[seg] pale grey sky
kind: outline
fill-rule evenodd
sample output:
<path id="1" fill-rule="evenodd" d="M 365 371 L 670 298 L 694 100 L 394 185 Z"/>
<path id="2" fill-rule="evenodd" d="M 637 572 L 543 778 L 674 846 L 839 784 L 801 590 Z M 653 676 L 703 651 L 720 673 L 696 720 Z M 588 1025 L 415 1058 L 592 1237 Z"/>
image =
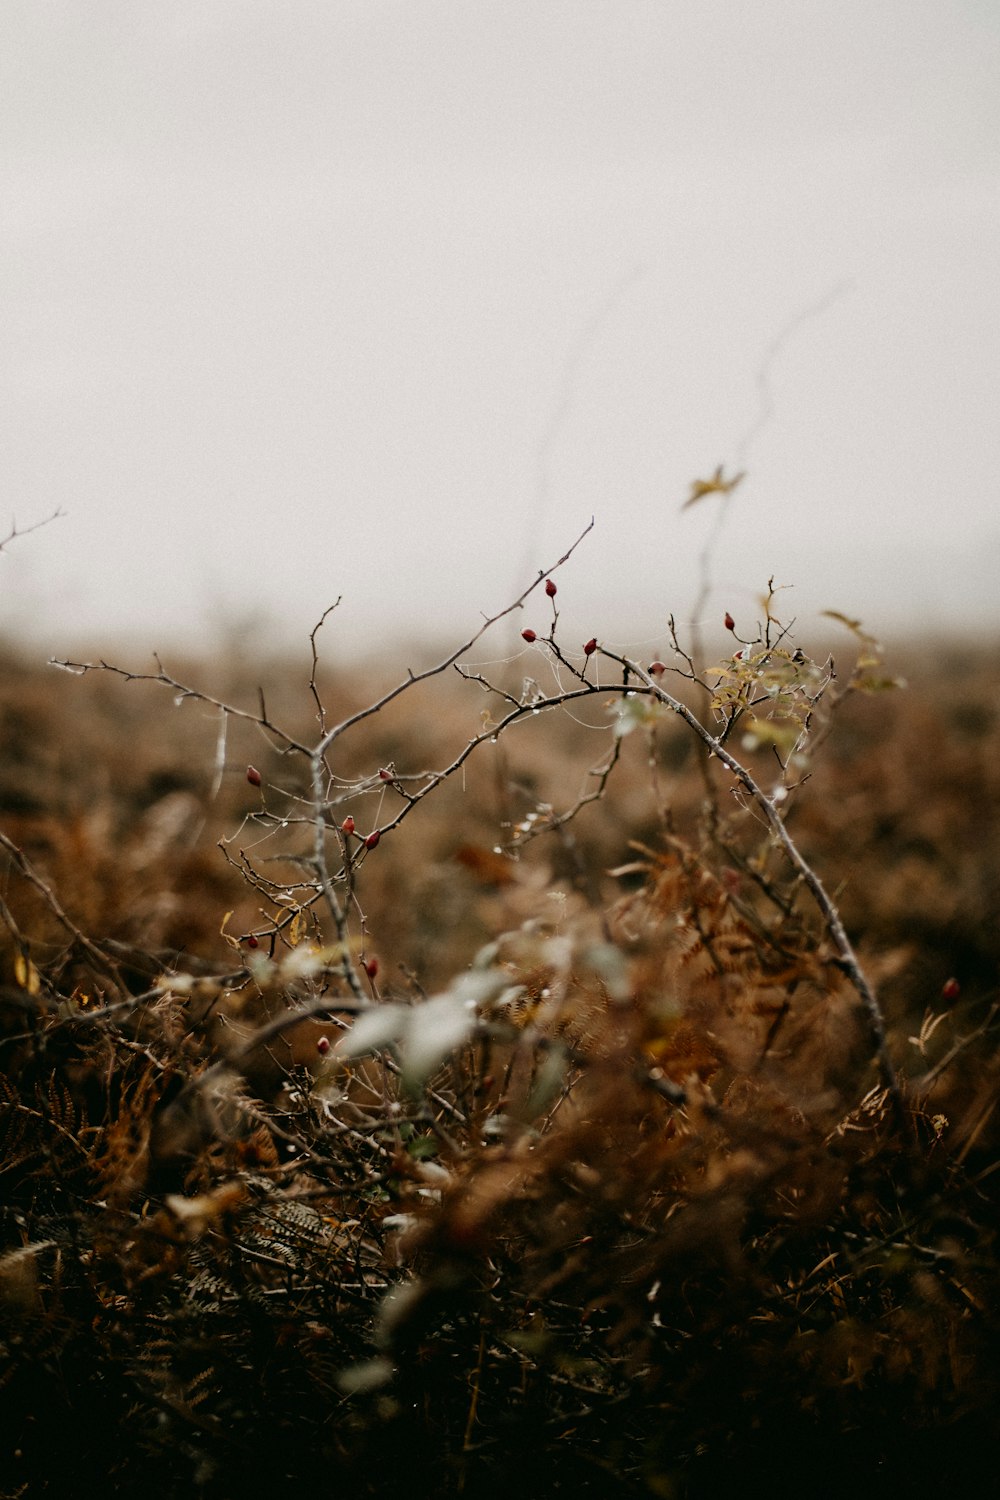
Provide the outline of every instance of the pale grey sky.
<path id="1" fill-rule="evenodd" d="M 5 329 L 0 348 L 0 521 L 27 525 L 60 506 L 66 518 L 12 547 L 0 565 L 0 629 L 30 631 L 47 651 L 128 643 L 136 654 L 216 633 L 225 618 L 257 623 L 272 639 L 303 640 L 325 606 L 343 594 L 330 643 L 349 651 L 387 636 L 461 632 L 555 558 L 594 514 L 595 529 L 560 582 L 568 639 L 658 640 L 667 613 L 690 610 L 710 507 L 679 513 L 691 480 L 744 456 L 748 471 L 718 545 L 710 615 L 748 613 L 770 574 L 790 586 L 799 618 L 831 605 L 885 628 L 999 627 L 1000 518 L 1000 7 L 987 0 L 479 0 L 51 0 L 6 0 L 0 11 L 0 261 Z"/>

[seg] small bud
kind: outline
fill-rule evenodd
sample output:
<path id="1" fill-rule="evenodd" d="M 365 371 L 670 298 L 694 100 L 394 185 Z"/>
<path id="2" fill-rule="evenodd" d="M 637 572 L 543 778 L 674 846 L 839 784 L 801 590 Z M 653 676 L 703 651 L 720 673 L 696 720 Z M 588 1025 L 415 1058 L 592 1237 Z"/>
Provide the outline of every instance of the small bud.
<path id="1" fill-rule="evenodd" d="M 364 840 L 364 845 L 366 849 L 372 850 L 378 845 L 381 835 L 380 829 L 375 828 Z"/>
<path id="2" fill-rule="evenodd" d="M 521 633 L 524 640 L 530 644 L 535 642 L 537 638 L 536 632 L 530 628 L 526 628 Z"/>
<path id="3" fill-rule="evenodd" d="M 555 596 L 557 592 L 557 587 L 554 581 L 550 578 L 546 580 L 545 587 L 545 592 L 550 599 Z"/>
<path id="4" fill-rule="evenodd" d="M 246 940 L 248 948 L 253 949 L 259 948 L 259 941 L 255 935 L 252 933 L 248 935 Z"/>
<path id="5" fill-rule="evenodd" d="M 955 1001 L 959 998 L 961 991 L 961 987 L 959 982 L 955 977 L 951 977 L 943 984 L 941 994 L 943 999 L 949 1002 Z"/>
<path id="6" fill-rule="evenodd" d="M 658 677 L 662 675 L 667 669 L 666 664 L 658 659 L 649 664 L 647 671 L 651 676 Z"/>
<path id="7" fill-rule="evenodd" d="M 353 816 L 349 815 L 343 820 L 341 827 L 342 832 L 346 835 L 350 835 L 354 833 L 356 824 Z"/>
<path id="8" fill-rule="evenodd" d="M 735 631 L 735 621 L 731 614 L 727 611 L 724 618 L 724 624 L 726 629 L 730 631 Z"/>
<path id="9" fill-rule="evenodd" d="M 381 768 L 378 773 L 380 780 L 387 783 L 391 783 L 395 779 L 393 772 L 385 768 Z"/>
<path id="10" fill-rule="evenodd" d="M 317 1053 L 323 1057 L 330 1051 L 330 1042 L 328 1037 L 324 1035 L 317 1040 L 316 1047 Z"/>
<path id="11" fill-rule="evenodd" d="M 253 765 L 247 766 L 246 779 L 249 784 L 255 787 L 260 787 L 262 783 L 262 779 L 261 774 Z"/>
<path id="12" fill-rule="evenodd" d="M 591 655 L 597 650 L 597 638 L 592 638 L 586 642 L 583 647 L 584 654 L 589 657 Z"/>
<path id="13" fill-rule="evenodd" d="M 380 966 L 377 956 L 374 956 L 364 961 L 363 965 L 365 972 L 370 979 L 374 980 L 378 973 Z"/>

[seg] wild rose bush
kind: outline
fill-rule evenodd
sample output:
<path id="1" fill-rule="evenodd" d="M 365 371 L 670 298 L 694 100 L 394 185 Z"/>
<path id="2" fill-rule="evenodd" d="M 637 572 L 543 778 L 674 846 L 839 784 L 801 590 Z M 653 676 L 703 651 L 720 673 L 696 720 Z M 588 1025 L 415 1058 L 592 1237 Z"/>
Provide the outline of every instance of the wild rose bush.
<path id="1" fill-rule="evenodd" d="M 934 724 L 894 692 L 874 641 L 853 620 L 830 623 L 855 649 L 851 667 L 796 644 L 769 589 L 757 624 L 720 620 L 726 648 L 713 663 L 686 649 L 672 620 L 652 661 L 597 638 L 567 642 L 560 615 L 570 553 L 499 616 L 431 667 L 407 672 L 372 697 L 324 674 L 317 625 L 307 671 L 217 697 L 204 675 L 71 662 L 55 724 L 36 674 L 17 667 L 5 711 L 2 1059 L 5 1490 L 56 1494 L 65 1479 L 137 1493 L 154 1467 L 163 1494 L 233 1495 L 334 1479 L 360 1492 L 713 1495 L 736 1463 L 745 1482 L 833 1495 L 891 1475 L 911 1488 L 970 1472 L 995 1403 L 995 943 L 987 920 L 996 891 L 994 723 L 976 686 Z M 145 758 L 96 728 L 97 708 L 135 715 Z M 480 638 L 514 630 L 515 642 L 492 669 L 477 654 Z M 149 695 L 165 689 L 180 707 L 160 715 Z M 41 741 L 44 774 L 16 746 Z"/>

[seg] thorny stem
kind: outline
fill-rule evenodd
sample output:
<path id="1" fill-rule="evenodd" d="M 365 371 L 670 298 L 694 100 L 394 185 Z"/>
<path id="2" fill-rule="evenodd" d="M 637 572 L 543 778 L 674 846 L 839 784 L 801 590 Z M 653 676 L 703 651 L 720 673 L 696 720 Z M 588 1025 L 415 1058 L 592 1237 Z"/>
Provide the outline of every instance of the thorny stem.
<path id="1" fill-rule="evenodd" d="M 385 693 L 371 705 L 324 731 L 309 755 L 311 767 L 313 815 L 313 854 L 316 877 L 342 946 L 343 954 L 342 964 L 344 976 L 358 1002 L 368 1003 L 359 978 L 350 959 L 347 915 L 334 890 L 326 860 L 326 839 L 325 792 L 323 781 L 325 758 L 337 739 L 360 722 L 375 715 L 398 697 L 418 683 L 444 673 L 469 651 L 490 627 L 520 607 L 533 590 L 570 557 L 594 525 L 593 517 L 578 538 L 556 563 L 537 577 L 512 604 L 487 619 L 471 637 L 437 664 L 419 673 L 408 672 L 407 678 Z M 418 799 L 461 764 L 477 743 L 492 735 L 484 735 L 476 738 L 446 772 L 434 777 L 417 797 L 411 797 L 392 826 L 399 821 Z M 315 682 L 315 631 L 312 638 L 314 658 L 312 678 Z"/>
<path id="2" fill-rule="evenodd" d="M 593 518 L 559 559 L 544 571 L 510 604 L 485 620 L 472 636 L 435 665 L 417 674 L 410 670 L 406 678 L 367 707 L 328 729 L 325 725 L 325 716 L 316 685 L 318 662 L 316 638 L 319 629 L 336 604 L 326 611 L 310 636 L 312 663 L 310 685 L 317 707 L 322 737 L 312 748 L 283 731 L 269 718 L 262 694 L 259 713 L 239 709 L 199 689 L 185 685 L 164 669 L 159 657 L 153 654 L 157 670 L 151 673 L 129 671 L 106 661 L 84 663 L 53 658 L 52 664 L 82 674 L 101 670 L 121 677 L 126 681 L 151 681 L 169 687 L 181 695 L 217 708 L 225 715 L 244 720 L 273 735 L 285 750 L 300 753 L 309 760 L 311 772 L 311 820 L 313 831 L 313 866 L 316 896 L 322 898 L 330 914 L 342 948 L 342 973 L 358 1004 L 370 1004 L 350 957 L 347 908 L 338 898 L 326 859 L 326 756 L 336 741 L 359 723 L 375 715 L 410 688 L 447 671 L 466 655 L 494 624 L 521 608 L 531 593 L 570 558 L 594 526 Z M 480 742 L 494 737 L 496 730 L 475 737 L 445 771 L 433 774 L 416 795 L 405 794 L 407 802 L 395 819 L 380 830 L 395 827 L 421 798 L 460 767 Z M 519 706 L 499 728 L 528 712 L 527 706 Z M 53 903 L 53 909 L 65 925 L 69 920 Z M 69 927 L 76 939 L 87 942 L 76 928 Z M 13 529 L 8 540 L 20 533 Z"/>
<path id="3" fill-rule="evenodd" d="M 777 806 L 746 769 L 704 725 L 684 703 L 669 693 L 637 663 L 601 647 L 601 654 L 616 662 L 637 679 L 656 697 L 683 719 L 708 749 L 736 778 L 765 817 L 790 862 L 810 892 L 820 911 L 840 958 L 840 964 L 860 998 L 866 1013 L 883 1084 L 890 1096 L 899 1121 L 905 1121 L 906 1114 L 898 1080 L 887 1046 L 884 1019 L 880 1004 L 860 964 L 843 924 L 838 908 L 815 871 L 802 854 L 792 838 Z"/>
<path id="4" fill-rule="evenodd" d="M 310 633 L 310 644 L 312 657 L 309 689 L 316 705 L 318 722 L 320 726 L 321 733 L 325 733 L 326 727 L 325 708 L 318 689 L 317 680 L 319 662 L 317 642 L 318 633 L 327 619 L 339 606 L 342 598 L 338 597 L 336 601 L 324 611 L 321 617 Z"/>
<path id="5" fill-rule="evenodd" d="M 340 874 L 332 874 L 327 860 L 328 805 L 326 778 L 330 775 L 326 757 L 338 739 L 366 719 L 371 718 L 411 688 L 453 668 L 498 694 L 511 708 L 498 722 L 473 737 L 444 769 L 428 774 L 416 793 L 403 792 L 404 806 L 379 831 L 394 829 L 421 799 L 456 772 L 480 744 L 493 740 L 526 714 L 568 703 L 577 698 L 623 692 L 633 680 L 682 719 L 715 758 L 727 768 L 765 818 L 789 862 L 813 897 L 838 955 L 838 963 L 859 996 L 867 1017 L 882 1080 L 900 1120 L 906 1119 L 898 1080 L 888 1050 L 882 1009 L 854 951 L 835 903 L 791 836 L 775 802 L 726 747 L 728 728 L 716 737 L 680 699 L 673 696 L 638 663 L 601 646 L 599 654 L 623 668 L 623 681 L 615 686 L 593 684 L 563 654 L 550 634 L 547 644 L 556 659 L 580 684 L 526 704 L 458 665 L 489 628 L 522 607 L 529 595 L 571 557 L 593 526 L 593 518 L 565 553 L 505 608 L 488 617 L 466 641 L 434 665 L 418 673 L 409 670 L 405 679 L 366 707 L 328 727 L 316 685 L 318 658 L 315 637 L 329 610 L 311 634 L 312 664 L 310 688 L 316 701 L 321 735 L 311 748 L 279 729 L 269 718 L 262 700 L 258 715 L 236 709 L 175 680 L 156 657 L 156 674 L 131 673 L 102 661 L 98 664 L 57 663 L 85 671 L 104 669 L 130 680 L 154 680 L 220 709 L 224 714 L 246 719 L 275 736 L 285 750 L 303 753 L 311 764 L 310 812 L 314 900 L 321 899 L 329 912 L 340 946 L 340 971 L 354 999 L 349 1009 L 368 1008 L 372 1003 L 351 958 L 349 923 L 351 860 Z M 46 888 L 42 889 L 54 912 L 93 957 L 103 957 L 68 920 Z M 601 768 L 598 788 L 591 796 L 583 797 L 572 811 L 599 797 L 617 757 L 613 755 L 607 766 Z M 40 883 L 15 847 L 3 838 L 3 842 L 36 884 Z M 694 669 L 698 648 L 693 657 L 681 652 L 692 681 L 704 686 Z M 347 879 L 347 900 L 341 900 L 334 883 Z M 552 821 L 554 828 L 568 820 L 568 815 Z M 678 650 L 675 628 L 671 619 L 671 635 Z"/>
<path id="6" fill-rule="evenodd" d="M 367 1008 L 369 1001 L 351 957 L 349 926 L 346 910 L 339 900 L 331 880 L 326 855 L 326 840 L 327 826 L 324 814 L 323 755 L 318 748 L 311 757 L 312 784 L 315 814 L 313 827 L 314 837 L 314 864 L 315 876 L 334 924 L 341 950 L 341 973 L 360 1006 Z"/>
<path id="7" fill-rule="evenodd" d="M 97 671 L 104 671 L 123 678 L 127 682 L 154 682 L 175 690 L 181 697 L 204 703 L 218 709 L 228 717 L 244 720 L 271 734 L 282 743 L 285 751 L 294 751 L 305 755 L 309 754 L 308 747 L 287 734 L 269 719 L 262 699 L 260 711 L 256 713 L 241 709 L 220 700 L 208 693 L 182 683 L 164 669 L 158 656 L 154 655 L 158 671 L 154 673 L 130 671 L 101 659 L 97 662 L 80 662 L 52 657 L 49 664 L 81 675 Z"/>
<path id="8" fill-rule="evenodd" d="M 551 567 L 543 572 L 508 606 L 487 619 L 470 638 L 435 665 L 418 673 L 409 672 L 406 678 L 370 705 L 324 731 L 309 755 L 312 782 L 313 854 L 315 874 L 342 947 L 342 972 L 355 998 L 361 1003 L 369 1004 L 350 956 L 347 910 L 339 900 L 333 886 L 326 860 L 326 803 L 323 779 L 326 757 L 337 739 L 360 722 L 375 715 L 393 701 L 418 683 L 444 673 L 468 653 L 487 630 L 523 605 L 525 599 L 549 576 L 567 561 L 595 524 L 592 518 L 577 539 Z M 435 785 L 456 770 L 476 745 L 492 735 L 486 734 L 477 737 L 445 772 L 433 777 L 417 796 L 409 797 L 393 826 Z M 315 629 L 311 638 L 313 656 L 313 684 L 317 667 Z"/>
<path id="9" fill-rule="evenodd" d="M 568 560 L 594 526 L 593 517 L 579 536 L 559 559 L 548 569 L 539 573 L 537 578 L 509 605 L 495 614 L 486 618 L 478 630 L 466 641 L 437 664 L 418 673 L 409 672 L 407 678 L 371 704 L 326 731 L 312 754 L 321 760 L 339 737 L 362 721 L 377 714 L 391 702 L 417 684 L 445 672 L 467 654 L 492 626 L 523 606 L 524 602 L 537 587 Z"/>

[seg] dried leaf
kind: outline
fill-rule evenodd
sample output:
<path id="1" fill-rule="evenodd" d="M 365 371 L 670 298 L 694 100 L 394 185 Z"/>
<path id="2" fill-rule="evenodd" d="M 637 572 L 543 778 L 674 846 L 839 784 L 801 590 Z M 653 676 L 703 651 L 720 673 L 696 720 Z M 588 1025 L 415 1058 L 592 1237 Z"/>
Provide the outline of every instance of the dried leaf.
<path id="1" fill-rule="evenodd" d="M 710 480 L 696 480 L 691 483 L 689 496 L 680 509 L 685 510 L 710 494 L 730 495 L 745 477 L 745 471 L 740 471 L 727 480 L 724 475 L 724 466 L 719 464 Z"/>
<path id="2" fill-rule="evenodd" d="M 454 857 L 480 884 L 500 887 L 509 885 L 516 880 L 515 863 L 509 857 L 480 846 L 464 843 L 456 852 Z"/>
<path id="3" fill-rule="evenodd" d="M 869 633 L 864 630 L 861 621 L 850 617 L 837 610 L 828 609 L 821 612 L 821 616 L 831 619 L 841 624 L 863 641 L 868 642 L 873 639 Z"/>
<path id="4" fill-rule="evenodd" d="M 17 984 L 30 995 L 34 996 L 39 994 L 41 986 L 41 981 L 39 973 L 32 961 L 20 951 L 14 958 L 14 973 Z"/>

